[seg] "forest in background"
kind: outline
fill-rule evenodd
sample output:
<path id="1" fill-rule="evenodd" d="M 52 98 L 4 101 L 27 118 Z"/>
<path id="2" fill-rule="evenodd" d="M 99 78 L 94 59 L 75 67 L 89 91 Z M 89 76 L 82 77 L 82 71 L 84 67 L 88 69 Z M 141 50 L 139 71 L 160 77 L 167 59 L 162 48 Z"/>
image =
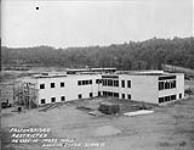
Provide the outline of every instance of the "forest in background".
<path id="1" fill-rule="evenodd" d="M 41 46 L 25 48 L 15 48 L 3 47 L 1 48 L 2 62 L 2 66 L 39 66 L 48 67 L 53 66 L 73 68 L 88 67 L 115 67 L 124 70 L 154 69 L 161 69 L 161 64 L 169 64 L 189 68 L 194 69 L 194 37 L 182 38 L 176 37 L 172 39 L 161 39 L 155 38 L 140 42 L 131 42 L 120 44 L 113 44 L 109 46 L 99 46 L 81 47 L 59 48 L 57 49 L 53 47 L 47 46 Z"/>

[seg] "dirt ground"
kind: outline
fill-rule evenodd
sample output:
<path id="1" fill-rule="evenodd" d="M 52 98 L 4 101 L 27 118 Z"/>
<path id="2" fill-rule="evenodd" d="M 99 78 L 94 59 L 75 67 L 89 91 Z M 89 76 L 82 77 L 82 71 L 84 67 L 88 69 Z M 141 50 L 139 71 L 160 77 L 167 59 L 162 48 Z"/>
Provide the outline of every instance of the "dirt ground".
<path id="1" fill-rule="evenodd" d="M 60 149 L 71 150 L 83 150 L 87 149 L 98 150 L 150 150 L 193 150 L 194 146 L 194 97 L 190 97 L 185 100 L 179 101 L 163 106 L 153 108 L 154 113 L 148 115 L 132 117 L 128 117 L 121 115 L 116 116 L 114 115 L 93 116 L 88 114 L 88 111 L 77 109 L 77 106 L 88 104 L 91 106 L 101 101 L 100 99 L 92 100 L 88 100 L 81 102 L 68 103 L 44 112 L 45 111 L 38 111 L 43 108 L 34 109 L 20 113 L 12 112 L 13 108 L 5 109 L 2 112 L 2 130 L 1 134 L 2 138 L 2 149 L 7 150 L 38 150 L 43 149 L 56 150 Z M 78 146 L 73 145 L 62 147 L 43 147 L 39 144 L 10 144 L 10 133 L 7 132 L 11 127 L 25 128 L 30 127 L 50 128 L 49 138 L 62 138 L 72 140 L 74 144 L 82 144 Z"/>
<path id="2" fill-rule="evenodd" d="M 38 150 L 42 149 L 49 150 L 83 150 L 87 149 L 96 150 L 166 150 L 194 150 L 194 95 L 184 100 L 157 107 L 158 106 L 147 105 L 154 110 L 154 113 L 148 115 L 133 117 L 126 117 L 121 113 L 128 111 L 128 107 L 137 103 L 126 101 L 120 101 L 114 100 L 113 102 L 121 104 L 121 108 L 122 110 L 120 115 L 114 115 L 92 116 L 87 113 L 91 110 L 78 109 L 78 107 L 88 107 L 96 110 L 98 105 L 102 100 L 101 99 L 80 101 L 73 102 L 64 104 L 47 111 L 38 111 L 43 108 L 34 109 L 19 113 L 17 112 L 11 112 L 16 108 L 3 109 L 1 115 L 1 129 L 0 136 L 2 140 L 2 150 Z M 11 135 L 8 130 L 12 127 L 25 128 L 31 127 L 32 128 L 50 128 L 51 132 L 48 134 L 48 138 L 61 138 L 73 141 L 73 144 L 82 144 L 78 146 L 74 145 L 60 147 L 41 147 L 40 143 L 32 144 L 34 143 L 26 144 L 11 144 Z M 194 89 L 194 80 L 185 82 L 185 89 L 190 88 Z M 110 98 L 105 100 L 110 101 Z"/>

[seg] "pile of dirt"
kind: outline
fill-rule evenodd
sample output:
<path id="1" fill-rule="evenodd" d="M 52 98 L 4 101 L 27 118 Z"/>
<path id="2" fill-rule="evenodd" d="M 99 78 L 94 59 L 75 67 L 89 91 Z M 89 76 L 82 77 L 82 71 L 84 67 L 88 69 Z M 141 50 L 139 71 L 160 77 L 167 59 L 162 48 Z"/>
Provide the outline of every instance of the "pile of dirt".
<path id="1" fill-rule="evenodd" d="M 120 134 L 122 132 L 120 130 L 112 126 L 104 126 L 97 128 L 94 132 L 94 134 L 97 136 L 108 136 Z"/>

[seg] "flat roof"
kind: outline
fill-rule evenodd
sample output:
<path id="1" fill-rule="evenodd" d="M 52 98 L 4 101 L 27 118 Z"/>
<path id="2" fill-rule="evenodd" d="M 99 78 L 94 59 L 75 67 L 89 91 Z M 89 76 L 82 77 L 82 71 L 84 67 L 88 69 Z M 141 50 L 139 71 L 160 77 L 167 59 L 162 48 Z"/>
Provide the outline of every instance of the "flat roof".
<path id="1" fill-rule="evenodd" d="M 161 70 L 149 70 L 151 71 L 147 70 L 149 71 L 118 71 L 115 73 L 91 73 L 89 72 L 77 74 L 65 74 L 65 72 L 51 73 L 53 72 L 49 73 L 46 73 L 48 74 L 42 73 L 41 75 L 41 73 L 37 75 L 35 75 L 31 78 L 39 79 L 40 78 L 58 78 L 67 77 L 84 76 L 88 76 L 101 75 L 106 78 L 105 76 L 109 77 L 113 77 L 121 75 L 128 75 L 145 76 L 156 76 L 160 77 L 162 76 L 182 74 L 183 73 L 171 73 L 165 72 Z"/>

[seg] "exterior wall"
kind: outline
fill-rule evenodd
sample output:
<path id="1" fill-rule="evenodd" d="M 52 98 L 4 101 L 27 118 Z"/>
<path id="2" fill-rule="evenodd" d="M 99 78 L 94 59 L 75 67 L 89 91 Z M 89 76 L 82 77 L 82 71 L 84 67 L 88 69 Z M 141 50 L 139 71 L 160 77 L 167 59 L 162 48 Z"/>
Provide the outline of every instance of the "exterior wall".
<path id="1" fill-rule="evenodd" d="M 159 97 L 163 97 L 171 95 L 176 95 L 176 99 L 180 99 L 179 97 L 179 94 L 182 94 L 182 98 L 181 99 L 185 97 L 184 96 L 184 74 L 176 74 L 176 88 L 168 89 L 163 90 L 159 91 Z"/>
<path id="2" fill-rule="evenodd" d="M 153 103 L 159 103 L 159 97 L 163 97 L 172 95 L 176 95 L 176 98 L 179 99 L 179 94 L 182 94 L 182 99 L 184 96 L 184 74 L 172 74 L 176 76 L 176 88 L 161 90 L 159 90 L 159 75 L 144 75 L 146 74 L 130 75 L 125 74 L 115 75 L 119 78 L 106 78 L 108 79 L 119 80 L 119 87 L 113 86 L 103 86 L 102 83 L 98 84 L 96 82 L 97 79 L 102 79 L 102 74 L 96 75 L 69 75 L 66 77 L 41 78 L 37 78 L 29 82 L 36 83 L 38 91 L 38 104 L 41 105 L 41 99 L 45 99 L 46 103 L 51 103 L 51 97 L 55 97 L 57 102 L 61 102 L 61 96 L 65 96 L 65 101 L 78 100 L 78 95 L 81 94 L 82 98 L 89 98 L 91 92 L 93 97 L 99 96 L 97 93 L 105 91 L 115 93 L 119 93 L 119 98 L 123 99 L 122 94 L 126 95 L 124 99 L 128 99 L 128 95 L 131 95 L 131 100 L 138 101 L 143 101 Z M 78 85 L 79 80 L 92 80 L 92 84 L 82 85 Z M 40 84 L 45 84 L 45 89 L 40 89 Z M 55 83 L 55 88 L 51 88 L 50 85 L 51 83 Z M 126 81 L 125 82 L 125 88 L 122 87 L 122 80 Z M 131 82 L 131 88 L 128 87 L 128 80 L 132 81 Z M 61 82 L 65 83 L 65 87 L 60 87 Z"/>
<path id="3" fill-rule="evenodd" d="M 125 99 L 129 99 L 128 98 L 129 93 L 131 96 L 131 100 L 142 101 L 144 101 L 152 103 L 157 103 L 158 98 L 158 94 L 157 89 L 158 89 L 157 84 L 157 77 L 155 76 L 151 76 L 133 75 L 119 75 L 119 87 L 114 87 L 104 86 L 102 87 L 102 91 L 117 92 L 119 93 L 119 98 L 123 99 L 122 98 L 122 94 L 125 94 Z M 130 80 L 131 82 L 131 86 L 129 89 L 127 81 Z M 126 81 L 125 82 L 125 86 L 123 89 L 122 84 L 122 80 Z"/>
<path id="4" fill-rule="evenodd" d="M 139 101 L 143 101 L 153 103 L 157 103 L 158 101 L 158 91 L 157 93 L 158 89 L 157 78 L 156 76 L 148 76 L 144 75 L 146 76 L 132 76 L 131 89 L 132 87 L 131 95 L 132 93 L 132 100 Z"/>
<path id="5" fill-rule="evenodd" d="M 182 94 L 182 98 L 184 98 L 184 74 L 178 74 L 177 77 L 177 93 Z M 179 99 L 178 96 L 177 99 Z"/>
<path id="6" fill-rule="evenodd" d="M 71 75 L 71 76 L 56 78 L 40 78 L 36 80 L 38 80 L 39 94 L 38 98 L 39 100 L 39 105 L 41 99 L 45 99 L 46 101 L 46 103 L 51 103 L 51 97 L 56 97 L 56 102 L 60 102 L 61 100 L 61 96 L 65 96 L 65 101 L 76 100 L 78 99 L 78 94 L 82 94 L 82 98 L 87 98 L 91 97 L 88 95 L 92 92 L 93 93 L 93 97 L 98 95 L 98 92 L 100 88 L 98 84 L 96 84 L 96 79 L 98 79 L 102 76 L 96 75 L 75 75 Z M 78 86 L 78 80 L 92 80 L 92 84 Z M 45 89 L 40 89 L 40 84 L 45 84 Z M 65 86 L 64 87 L 60 87 L 60 82 L 64 82 L 65 84 Z M 55 88 L 51 88 L 50 85 L 50 83 L 55 83 Z"/>

